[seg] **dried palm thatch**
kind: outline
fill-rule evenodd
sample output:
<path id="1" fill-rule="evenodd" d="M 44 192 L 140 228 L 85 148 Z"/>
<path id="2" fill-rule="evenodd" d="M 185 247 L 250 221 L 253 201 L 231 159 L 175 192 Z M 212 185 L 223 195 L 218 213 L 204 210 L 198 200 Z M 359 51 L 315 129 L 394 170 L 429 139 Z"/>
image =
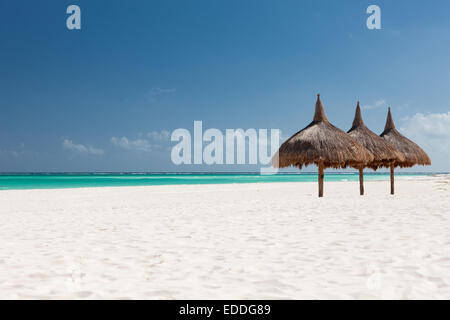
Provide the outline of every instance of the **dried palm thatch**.
<path id="1" fill-rule="evenodd" d="M 361 165 L 366 165 L 374 160 L 372 153 L 359 144 L 349 135 L 331 124 L 325 115 L 323 105 L 318 94 L 313 121 L 305 128 L 300 131 L 283 143 L 272 159 L 272 165 L 277 168 L 292 166 L 298 167 L 299 169 L 310 164 L 314 164 L 318 166 L 319 176 L 319 197 L 323 197 L 323 179 L 324 175 L 323 170 L 328 167 L 335 168 L 345 168 L 349 166 L 357 168 Z"/>
<path id="2" fill-rule="evenodd" d="M 362 118 L 360 105 L 358 101 L 352 127 L 348 132 L 349 135 L 373 154 L 374 160 L 365 166 L 375 170 L 380 167 L 390 167 L 391 164 L 397 162 L 405 161 L 405 158 L 402 153 L 382 138 L 367 128 Z M 364 196 L 363 170 L 364 166 L 362 165 L 357 169 L 359 170 L 360 190 L 360 194 Z"/>
<path id="3" fill-rule="evenodd" d="M 385 128 L 383 132 L 380 136 L 383 138 L 401 152 L 403 153 L 405 159 L 401 161 L 396 161 L 390 165 L 391 177 L 391 194 L 394 194 L 394 169 L 396 166 L 405 167 L 411 167 L 415 165 L 431 165 L 431 160 L 429 157 L 417 144 L 405 137 L 396 130 L 395 125 L 393 121 L 390 108 L 389 107 Z"/>

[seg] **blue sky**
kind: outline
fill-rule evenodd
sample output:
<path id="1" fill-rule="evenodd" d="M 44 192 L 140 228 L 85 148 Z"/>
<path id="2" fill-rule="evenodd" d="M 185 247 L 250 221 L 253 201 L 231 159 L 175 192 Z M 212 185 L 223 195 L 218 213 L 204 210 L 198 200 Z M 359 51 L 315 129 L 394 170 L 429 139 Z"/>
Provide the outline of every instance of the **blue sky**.
<path id="1" fill-rule="evenodd" d="M 171 142 L 166 137 L 176 128 L 193 129 L 193 120 L 202 120 L 204 128 L 279 128 L 286 138 L 311 122 L 316 94 L 320 91 L 329 121 L 344 130 L 351 128 L 356 100 L 362 101 L 364 122 L 375 132 L 381 133 L 385 121 L 387 106 L 391 106 L 398 129 L 421 145 L 431 155 L 433 166 L 428 168 L 417 167 L 412 170 L 450 171 L 450 40 L 450 3 L 444 0 L 424 1 L 268 1 L 264 0 L 190 1 L 75 1 L 37 1 L 3 0 L 0 6 L 0 171 L 169 171 L 242 170 L 246 168 L 175 166 L 170 161 Z M 72 3 L 81 7 L 82 30 L 66 29 L 66 8 Z M 380 6 L 382 30 L 368 30 L 366 9 L 371 3 Z"/>

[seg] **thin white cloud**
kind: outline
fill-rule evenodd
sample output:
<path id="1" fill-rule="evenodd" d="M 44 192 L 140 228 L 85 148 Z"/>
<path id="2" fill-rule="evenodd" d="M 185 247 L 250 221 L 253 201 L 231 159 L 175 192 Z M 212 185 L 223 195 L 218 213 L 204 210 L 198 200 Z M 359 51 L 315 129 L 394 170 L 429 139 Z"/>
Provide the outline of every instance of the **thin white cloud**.
<path id="1" fill-rule="evenodd" d="M 151 150 L 151 146 L 147 139 L 138 139 L 132 140 L 124 136 L 120 138 L 113 137 L 111 138 L 111 142 L 115 145 L 128 150 L 135 150 L 142 151 L 146 152 Z"/>
<path id="2" fill-rule="evenodd" d="M 450 169 L 450 165 L 448 160 L 450 157 L 450 111 L 445 113 L 433 113 L 427 114 L 417 113 L 413 116 L 402 119 L 402 124 L 399 129 L 400 132 L 418 144 L 428 153 L 432 160 L 435 169 L 448 171 Z"/>
<path id="3" fill-rule="evenodd" d="M 163 148 L 163 146 L 168 144 L 170 139 L 170 132 L 166 130 L 162 130 L 160 131 L 152 131 L 145 134 L 139 134 L 140 138 L 135 139 L 131 139 L 125 136 L 119 138 L 117 137 L 112 137 L 111 142 L 112 144 L 127 150 L 135 150 L 140 151 L 147 152 Z M 144 136 L 144 138 L 141 137 Z"/>
<path id="4" fill-rule="evenodd" d="M 401 130 L 410 135 L 425 137 L 429 139 L 442 139 L 446 140 L 450 139 L 450 111 L 446 113 L 432 113 L 425 115 L 421 113 L 417 113 L 411 117 L 407 117 L 403 119 L 404 123 L 401 128 Z"/>
<path id="5" fill-rule="evenodd" d="M 37 153 L 33 151 L 28 149 L 22 141 L 19 145 L 11 149 L 4 149 L 0 148 L 0 156 L 2 156 L 15 157 L 15 158 L 24 156 L 29 155 L 37 155 Z"/>
<path id="6" fill-rule="evenodd" d="M 0 155 L 5 155 L 10 156 L 17 157 L 19 156 L 19 152 L 15 150 L 5 149 L 0 149 Z"/>
<path id="7" fill-rule="evenodd" d="M 148 133 L 147 132 L 147 137 L 152 140 L 155 141 L 169 141 L 170 137 L 170 132 L 166 130 L 161 130 L 163 131 L 152 131 Z"/>
<path id="8" fill-rule="evenodd" d="M 387 103 L 385 99 L 380 99 L 369 105 L 363 105 L 362 109 L 363 108 L 365 110 L 375 109 L 383 107 L 387 107 Z"/>
<path id="9" fill-rule="evenodd" d="M 155 87 L 157 88 L 152 88 L 150 91 L 150 96 L 154 97 L 156 96 L 160 96 L 160 95 L 173 93 L 177 90 L 174 88 L 163 88 Z"/>
<path id="10" fill-rule="evenodd" d="M 64 149 L 66 150 L 70 150 L 75 152 L 91 154 L 96 155 L 103 155 L 104 153 L 103 149 L 92 147 L 94 146 L 79 144 L 73 143 L 73 141 L 71 140 L 65 139 L 62 144 Z"/>

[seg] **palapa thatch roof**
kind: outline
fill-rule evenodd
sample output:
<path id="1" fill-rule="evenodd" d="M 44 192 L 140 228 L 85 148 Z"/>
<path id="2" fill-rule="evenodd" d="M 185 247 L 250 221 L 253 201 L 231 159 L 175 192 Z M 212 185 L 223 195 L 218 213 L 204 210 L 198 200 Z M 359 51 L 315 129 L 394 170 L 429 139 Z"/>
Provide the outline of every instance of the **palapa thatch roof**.
<path id="1" fill-rule="evenodd" d="M 404 154 L 405 160 L 395 164 L 401 167 L 410 167 L 416 165 L 431 165 L 431 160 L 427 154 L 415 143 L 402 135 L 395 129 L 395 125 L 393 121 L 390 108 L 389 107 L 385 128 L 383 132 L 380 136 L 382 137 L 397 149 Z"/>
<path id="2" fill-rule="evenodd" d="M 305 128 L 300 131 L 283 143 L 275 155 L 272 160 L 272 165 L 277 168 L 281 168 L 290 166 L 294 166 L 300 169 L 313 163 L 317 165 L 321 163 L 324 168 L 331 167 L 333 168 L 358 167 L 362 164 L 367 164 L 373 161 L 374 157 L 369 151 L 359 144 L 349 135 L 331 124 L 325 115 L 323 105 L 318 94 L 313 121 Z"/>
<path id="3" fill-rule="evenodd" d="M 352 128 L 348 132 L 356 141 L 370 151 L 374 156 L 374 160 L 366 166 L 375 170 L 380 167 L 390 167 L 391 164 L 395 162 L 404 162 L 405 158 L 402 153 L 384 139 L 379 136 L 367 128 L 362 118 L 361 109 L 358 101 Z"/>

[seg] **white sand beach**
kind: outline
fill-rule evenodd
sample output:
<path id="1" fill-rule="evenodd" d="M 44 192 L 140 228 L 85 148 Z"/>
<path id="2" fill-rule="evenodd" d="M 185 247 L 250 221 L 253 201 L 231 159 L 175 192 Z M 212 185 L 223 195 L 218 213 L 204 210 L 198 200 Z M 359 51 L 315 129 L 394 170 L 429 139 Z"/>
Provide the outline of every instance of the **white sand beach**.
<path id="1" fill-rule="evenodd" d="M 359 182 L 325 182 L 325 198 L 317 198 L 317 183 L 284 183 L 93 188 L 49 190 L 20 190 L 0 191 L 0 298 L 5 299 L 116 299 L 397 299 L 450 299 L 450 175 L 421 178 L 396 179 L 396 196 L 389 195 L 389 181 L 365 182 L 367 196 L 359 196 Z"/>

